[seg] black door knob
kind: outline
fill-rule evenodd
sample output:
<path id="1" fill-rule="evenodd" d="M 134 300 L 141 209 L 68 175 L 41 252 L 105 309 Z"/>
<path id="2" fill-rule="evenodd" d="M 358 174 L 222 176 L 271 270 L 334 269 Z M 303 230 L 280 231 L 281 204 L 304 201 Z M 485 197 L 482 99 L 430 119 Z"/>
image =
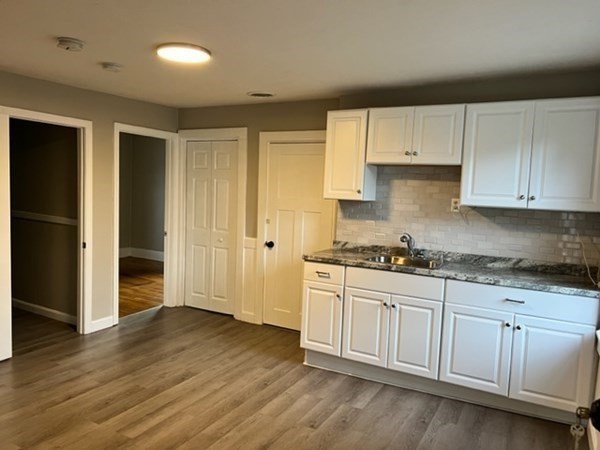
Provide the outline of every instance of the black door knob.
<path id="1" fill-rule="evenodd" d="M 268 248 L 270 249 L 274 247 L 275 245 L 276 244 L 272 241 L 266 241 L 264 245 Z"/>

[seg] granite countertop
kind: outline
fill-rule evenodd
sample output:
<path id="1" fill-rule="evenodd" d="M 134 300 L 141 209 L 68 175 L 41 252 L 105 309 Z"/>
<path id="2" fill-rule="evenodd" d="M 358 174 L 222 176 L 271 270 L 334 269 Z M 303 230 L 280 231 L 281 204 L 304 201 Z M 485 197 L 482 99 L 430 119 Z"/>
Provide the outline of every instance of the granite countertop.
<path id="1" fill-rule="evenodd" d="M 419 255 L 425 258 L 443 262 L 437 270 L 366 261 L 368 257 L 384 254 L 406 254 L 406 248 L 374 246 L 359 246 L 336 241 L 333 248 L 303 256 L 305 261 L 317 262 L 413 274 L 448 279 L 466 281 L 486 284 L 589 297 L 600 298 L 600 289 L 593 284 L 587 274 L 587 269 L 583 266 L 568 264 L 548 263 L 517 258 L 509 258 L 420 250 Z M 596 275 L 598 271 L 593 267 L 592 276 Z"/>

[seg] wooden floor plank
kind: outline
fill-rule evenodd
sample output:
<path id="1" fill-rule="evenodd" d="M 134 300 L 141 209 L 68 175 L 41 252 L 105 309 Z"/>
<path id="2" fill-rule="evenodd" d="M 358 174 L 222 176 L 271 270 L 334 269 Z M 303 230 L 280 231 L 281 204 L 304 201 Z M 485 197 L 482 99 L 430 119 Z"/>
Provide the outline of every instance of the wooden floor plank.
<path id="1" fill-rule="evenodd" d="M 261 448 L 284 449 L 396 449 L 417 450 L 466 449 L 498 450 L 565 449 L 572 445 L 567 426 L 368 381 L 304 366 L 298 333 L 239 322 L 227 316 L 186 308 L 164 309 L 127 317 L 116 327 L 86 336 L 79 335 L 66 325 L 25 312 L 16 312 L 14 318 L 15 358 L 0 363 L 0 447 L 10 449 L 39 448 L 96 449 L 109 448 L 154 449 L 177 448 L 200 449 Z M 588 448 L 584 440 L 581 450 Z"/>

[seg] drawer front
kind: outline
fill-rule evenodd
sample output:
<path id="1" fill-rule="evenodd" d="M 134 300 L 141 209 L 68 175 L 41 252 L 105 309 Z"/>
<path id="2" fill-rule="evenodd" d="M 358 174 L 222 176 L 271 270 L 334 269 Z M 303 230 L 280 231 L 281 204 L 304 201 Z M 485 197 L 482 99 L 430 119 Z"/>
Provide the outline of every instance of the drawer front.
<path id="1" fill-rule="evenodd" d="M 304 262 L 304 280 L 315 281 L 339 285 L 343 285 L 344 281 L 344 266 L 310 262 Z"/>
<path id="2" fill-rule="evenodd" d="M 444 289 L 444 280 L 439 278 L 434 278 L 416 275 L 360 268 L 348 267 L 346 275 L 346 285 L 352 287 L 413 297 L 425 298 L 433 300 L 442 301 Z"/>
<path id="3" fill-rule="evenodd" d="M 519 314 L 529 315 L 538 317 L 596 325 L 598 320 L 598 299 L 537 291 L 524 289 L 489 285 L 451 280 L 447 280 L 445 300 L 450 303 L 487 308 Z"/>

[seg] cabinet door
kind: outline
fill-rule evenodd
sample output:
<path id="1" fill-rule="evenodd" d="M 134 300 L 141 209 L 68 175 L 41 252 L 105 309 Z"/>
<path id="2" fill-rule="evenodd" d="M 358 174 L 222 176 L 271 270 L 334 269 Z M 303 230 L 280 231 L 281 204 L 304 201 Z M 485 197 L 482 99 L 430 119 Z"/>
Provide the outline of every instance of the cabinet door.
<path id="1" fill-rule="evenodd" d="M 596 212 L 600 211 L 600 98 L 588 98 L 540 101 L 536 103 L 530 187 L 529 192 L 529 208 L 568 211 L 587 211 Z"/>
<path id="2" fill-rule="evenodd" d="M 512 333 L 513 314 L 498 311 L 450 304 L 445 305 L 442 345 L 440 380 L 492 393 L 507 396 L 508 392 Z"/>
<path id="3" fill-rule="evenodd" d="M 373 164 L 410 164 L 413 152 L 412 145 L 412 140 L 414 113 L 415 107 L 399 107 L 397 108 L 374 108 L 369 110 L 368 142 L 367 149 L 367 162 Z"/>
<path id="4" fill-rule="evenodd" d="M 572 412 L 579 406 L 590 405 L 592 392 L 595 333 L 594 326 L 516 315 L 515 325 L 509 397 Z"/>
<path id="5" fill-rule="evenodd" d="M 438 374 L 438 368 L 442 312 L 442 303 L 438 302 L 401 296 L 392 296 L 392 306 L 390 320 L 390 328 L 388 362 L 388 368 L 437 380 Z"/>
<path id="6" fill-rule="evenodd" d="M 356 200 L 375 200 L 376 166 L 367 166 L 365 161 L 368 111 L 364 110 L 330 111 L 328 115 L 327 125 L 324 186 L 324 198 Z"/>
<path id="7" fill-rule="evenodd" d="M 301 347 L 333 355 L 340 356 L 342 309 L 342 287 L 324 283 L 305 281 L 303 287 L 303 301 L 301 335 Z"/>
<path id="8" fill-rule="evenodd" d="M 412 164 L 441 165 L 460 165 L 462 157 L 463 133 L 465 105 L 440 105 L 436 106 L 428 106 L 416 107 L 412 149 L 413 155 Z"/>
<path id="9" fill-rule="evenodd" d="M 461 203 L 465 205 L 520 208 L 527 208 L 527 202 L 534 110 L 534 102 L 508 102 L 467 105 L 461 185 Z"/>
<path id="10" fill-rule="evenodd" d="M 378 366 L 385 367 L 387 360 L 390 295 L 381 293 L 349 288 L 345 288 L 344 308 L 342 357 Z"/>

